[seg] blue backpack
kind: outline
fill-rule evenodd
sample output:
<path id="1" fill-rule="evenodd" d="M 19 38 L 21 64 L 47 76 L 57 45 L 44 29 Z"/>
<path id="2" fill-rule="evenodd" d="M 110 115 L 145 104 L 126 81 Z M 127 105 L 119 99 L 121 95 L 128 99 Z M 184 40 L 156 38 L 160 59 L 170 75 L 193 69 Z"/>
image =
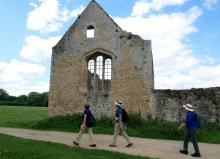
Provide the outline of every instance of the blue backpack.
<path id="1" fill-rule="evenodd" d="M 198 114 L 194 112 L 195 118 L 196 120 L 194 122 L 197 128 L 200 128 L 203 122 L 201 118 Z"/>

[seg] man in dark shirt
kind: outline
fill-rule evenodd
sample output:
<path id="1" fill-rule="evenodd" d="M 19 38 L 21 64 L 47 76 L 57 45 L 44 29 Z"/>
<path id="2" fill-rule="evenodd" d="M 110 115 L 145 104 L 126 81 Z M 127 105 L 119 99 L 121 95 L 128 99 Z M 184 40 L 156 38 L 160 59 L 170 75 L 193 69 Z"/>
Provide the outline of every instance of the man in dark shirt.
<path id="1" fill-rule="evenodd" d="M 183 150 L 178 151 L 183 154 L 188 154 L 188 145 L 189 139 L 191 136 L 193 144 L 195 151 L 195 153 L 190 156 L 195 157 L 201 157 L 197 141 L 197 128 L 198 128 L 195 122 L 197 119 L 196 115 L 193 109 L 192 105 L 188 104 L 184 105 L 183 106 L 183 107 L 187 112 L 185 120 L 185 122 L 180 125 L 178 129 L 179 131 L 182 127 L 186 127 L 185 135 L 184 137 L 184 141 Z"/>
<path id="2" fill-rule="evenodd" d="M 109 145 L 109 147 L 114 147 L 118 146 L 116 144 L 116 140 L 119 134 L 121 134 L 125 139 L 128 143 L 126 146 L 127 147 L 129 147 L 133 145 L 130 141 L 126 132 L 125 131 L 125 124 L 127 123 L 123 123 L 122 119 L 123 107 L 123 103 L 120 101 L 115 101 L 114 104 L 116 108 L 115 116 L 114 125 L 115 125 L 114 136 L 112 144 Z"/>
<path id="3" fill-rule="evenodd" d="M 73 141 L 73 145 L 74 143 L 77 147 L 78 146 L 81 138 L 84 133 L 84 132 L 88 131 L 89 136 L 91 141 L 90 147 L 96 147 L 96 144 L 95 144 L 93 135 L 92 126 L 90 127 L 89 123 L 91 122 L 92 118 L 92 114 L 89 108 L 90 107 L 89 104 L 85 104 L 85 106 L 83 112 L 83 119 L 81 124 L 81 128 L 79 134 L 77 136 L 75 141 Z"/>

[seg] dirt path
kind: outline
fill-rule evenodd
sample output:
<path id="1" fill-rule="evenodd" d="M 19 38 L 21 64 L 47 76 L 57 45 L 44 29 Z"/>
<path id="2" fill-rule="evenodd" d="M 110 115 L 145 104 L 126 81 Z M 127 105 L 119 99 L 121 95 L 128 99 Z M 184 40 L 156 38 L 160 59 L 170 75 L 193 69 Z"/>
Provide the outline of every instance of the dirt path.
<path id="1" fill-rule="evenodd" d="M 131 139 L 135 146 L 128 148 L 125 147 L 126 143 L 124 139 L 121 137 L 118 138 L 118 148 L 112 148 L 108 147 L 112 140 L 113 135 L 103 135 L 94 135 L 97 143 L 97 149 L 102 149 L 112 151 L 120 152 L 133 155 L 147 156 L 152 157 L 163 159 L 184 159 L 193 158 L 189 155 L 185 155 L 179 154 L 178 150 L 180 149 L 180 141 L 163 140 L 147 139 L 132 137 Z M 77 134 L 73 133 L 60 132 L 54 131 L 41 131 L 24 129 L 10 128 L 0 128 L 0 133 L 10 135 L 27 139 L 32 139 L 37 140 L 48 141 L 65 144 L 69 146 L 73 146 L 72 142 L 73 138 L 75 138 Z M 203 159 L 220 159 L 220 144 L 213 144 L 199 143 L 200 148 Z M 80 146 L 84 148 L 88 148 L 88 136 L 86 133 L 82 138 Z M 189 152 L 193 154 L 193 148 L 191 142 L 189 145 Z"/>

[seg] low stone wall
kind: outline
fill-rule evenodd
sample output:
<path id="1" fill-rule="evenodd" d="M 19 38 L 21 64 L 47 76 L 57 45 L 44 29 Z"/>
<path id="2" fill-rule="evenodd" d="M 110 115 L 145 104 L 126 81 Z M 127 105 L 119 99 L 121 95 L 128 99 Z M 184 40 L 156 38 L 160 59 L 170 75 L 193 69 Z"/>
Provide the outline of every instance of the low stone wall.
<path id="1" fill-rule="evenodd" d="M 157 118 L 169 121 L 177 121 L 184 120 L 185 116 L 185 112 L 182 107 L 183 104 L 189 103 L 193 105 L 196 112 L 202 117 L 205 122 L 220 123 L 220 87 L 214 87 L 212 88 L 200 89 L 178 90 L 154 90 L 153 101 L 153 108 L 154 106 L 153 115 L 156 119 Z"/>

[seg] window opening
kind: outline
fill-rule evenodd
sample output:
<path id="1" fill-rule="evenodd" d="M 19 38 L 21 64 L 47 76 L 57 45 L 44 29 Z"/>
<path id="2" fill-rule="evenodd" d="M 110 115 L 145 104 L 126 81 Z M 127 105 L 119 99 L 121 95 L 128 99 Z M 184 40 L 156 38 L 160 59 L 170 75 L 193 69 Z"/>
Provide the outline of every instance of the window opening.
<path id="1" fill-rule="evenodd" d="M 109 91 L 111 87 L 111 80 L 112 72 L 111 74 L 112 65 L 112 61 L 110 58 L 103 55 L 96 55 L 96 56 L 89 59 L 88 62 L 88 91 Z"/>
<path id="2" fill-rule="evenodd" d="M 111 78 L 111 59 L 106 59 L 105 62 L 105 71 L 104 75 L 105 73 L 104 79 L 106 80 L 110 80 Z"/>
<path id="3" fill-rule="evenodd" d="M 87 38 L 94 38 L 95 30 L 94 26 L 91 25 L 87 27 Z"/>

